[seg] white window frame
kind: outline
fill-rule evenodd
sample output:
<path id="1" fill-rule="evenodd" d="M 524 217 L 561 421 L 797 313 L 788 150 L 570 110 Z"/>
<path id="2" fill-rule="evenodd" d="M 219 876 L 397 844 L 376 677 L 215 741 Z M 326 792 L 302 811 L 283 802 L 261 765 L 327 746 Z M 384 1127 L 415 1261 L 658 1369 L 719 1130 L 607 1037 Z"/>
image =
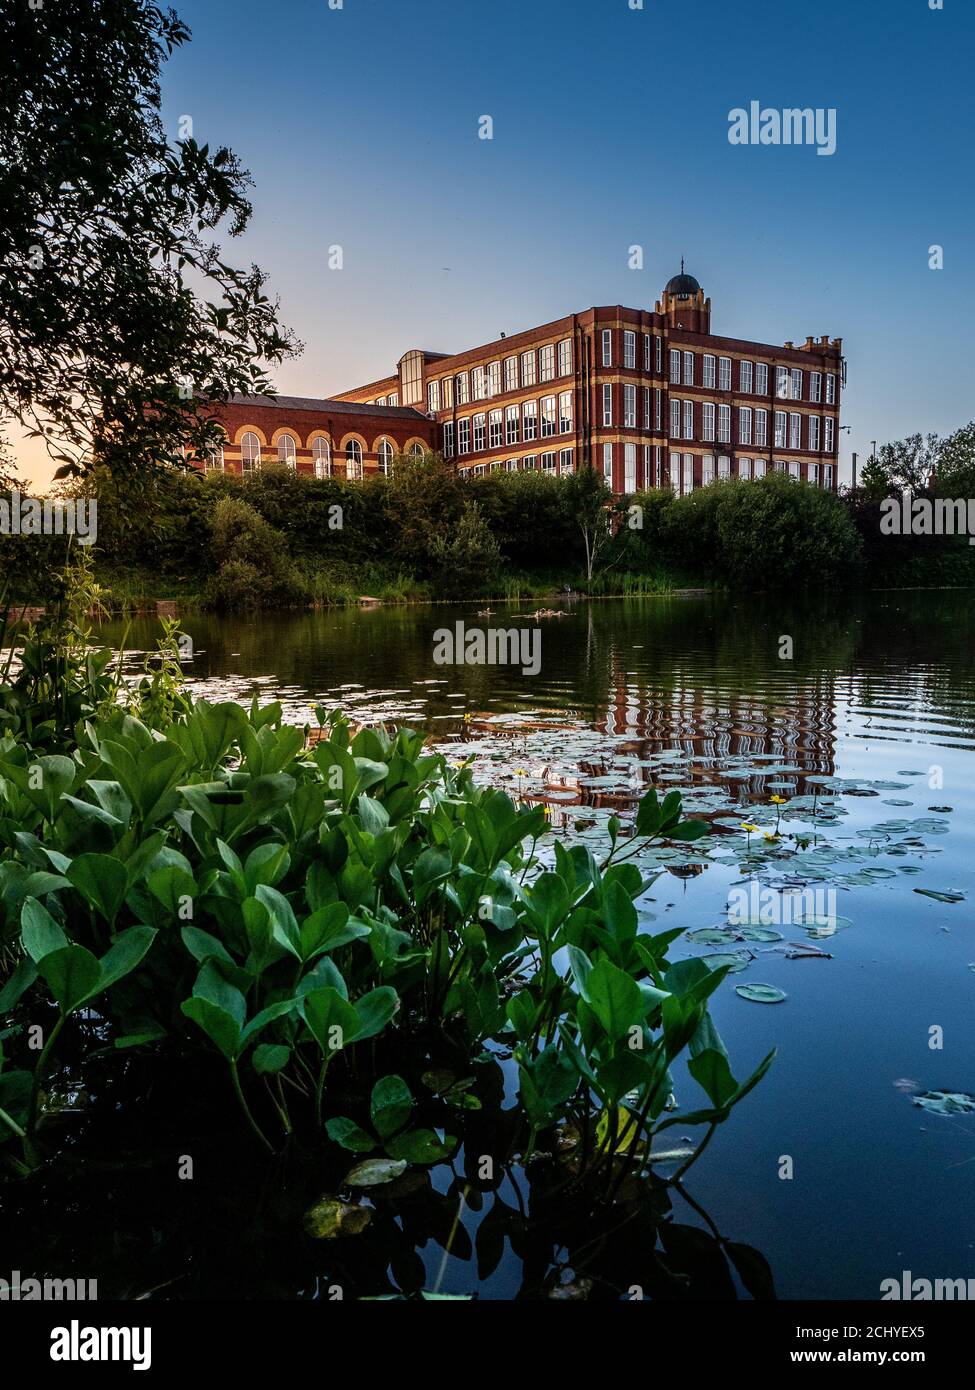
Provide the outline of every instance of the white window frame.
<path id="1" fill-rule="evenodd" d="M 636 386 L 631 383 L 623 383 L 623 428 L 628 429 L 637 429 L 637 423 Z"/>
<path id="2" fill-rule="evenodd" d="M 704 402 L 702 409 L 702 440 L 712 442 L 715 440 L 715 412 L 716 408 L 714 402 Z"/>
<path id="3" fill-rule="evenodd" d="M 741 394 L 753 394 L 754 376 L 754 366 L 752 361 L 747 359 L 742 359 L 739 364 L 739 388 Z"/>
<path id="4" fill-rule="evenodd" d="M 612 390 L 612 385 L 609 383 L 604 383 L 602 387 L 602 421 L 603 427 L 611 427 L 613 423 Z"/>
<path id="5" fill-rule="evenodd" d="M 683 409 L 682 413 L 683 421 L 683 431 L 682 436 L 684 440 L 694 440 L 694 400 L 685 400 L 683 403 Z"/>
<path id="6" fill-rule="evenodd" d="M 717 415 L 717 441 L 721 443 L 731 443 L 731 406 L 726 404 L 719 404 Z"/>
<path id="7" fill-rule="evenodd" d="M 695 377 L 694 362 L 694 353 L 690 351 L 684 351 L 682 355 L 683 359 L 683 384 L 688 385 L 693 385 Z"/>
<path id="8" fill-rule="evenodd" d="M 555 344 L 544 344 L 539 351 L 539 374 L 540 382 L 544 383 L 554 380 L 556 375 Z"/>
<path id="9" fill-rule="evenodd" d="M 722 391 L 730 391 L 732 378 L 731 371 L 731 358 L 722 356 L 718 360 L 718 389 Z"/>
<path id="10" fill-rule="evenodd" d="M 603 367 L 612 366 L 612 329 L 602 329 L 602 352 L 601 359 Z"/>
<path id="11" fill-rule="evenodd" d="M 739 443 L 748 445 L 752 443 L 752 424 L 753 416 L 752 409 L 747 406 L 739 406 Z"/>
<path id="12" fill-rule="evenodd" d="M 536 401 L 527 401 L 522 404 L 522 438 L 524 442 L 534 441 L 538 436 L 538 409 Z"/>
<path id="13" fill-rule="evenodd" d="M 536 385 L 537 366 L 535 350 L 530 350 L 522 353 L 520 357 L 521 367 L 521 383 L 522 389 Z"/>
<path id="14" fill-rule="evenodd" d="M 636 366 L 636 335 L 635 331 L 629 330 L 623 330 L 623 368 L 635 370 Z"/>

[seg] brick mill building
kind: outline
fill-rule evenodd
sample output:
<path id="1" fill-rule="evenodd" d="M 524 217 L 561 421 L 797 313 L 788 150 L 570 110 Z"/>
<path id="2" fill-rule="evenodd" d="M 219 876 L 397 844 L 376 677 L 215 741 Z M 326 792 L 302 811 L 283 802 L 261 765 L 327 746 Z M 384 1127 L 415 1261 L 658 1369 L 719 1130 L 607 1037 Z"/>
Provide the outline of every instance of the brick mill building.
<path id="1" fill-rule="evenodd" d="M 670 487 L 681 495 L 720 477 L 756 478 L 775 468 L 803 481 L 836 490 L 840 404 L 845 369 L 841 340 L 824 336 L 781 347 L 711 334 L 711 301 L 683 267 L 668 283 L 653 311 L 613 306 L 597 307 L 454 355 L 411 349 L 399 360 L 397 373 L 327 399 L 238 397 L 219 412 L 229 437 L 218 466 L 247 473 L 270 458 L 307 472 L 356 478 L 389 468 L 396 453 L 438 449 L 467 477 L 498 470 L 532 469 L 556 475 L 587 465 L 599 470 L 617 494 L 647 487 Z"/>

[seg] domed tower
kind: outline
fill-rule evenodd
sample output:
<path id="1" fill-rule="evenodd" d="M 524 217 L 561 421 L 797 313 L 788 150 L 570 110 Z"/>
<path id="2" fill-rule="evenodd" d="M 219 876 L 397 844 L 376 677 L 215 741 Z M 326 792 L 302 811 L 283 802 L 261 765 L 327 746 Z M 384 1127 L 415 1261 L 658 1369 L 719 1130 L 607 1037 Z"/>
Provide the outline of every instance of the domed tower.
<path id="1" fill-rule="evenodd" d="M 705 334 L 710 333 L 710 299 L 705 299 L 704 293 L 698 281 L 684 271 L 684 261 L 682 257 L 680 273 L 669 280 L 663 292 L 662 297 L 655 305 L 655 311 L 665 316 L 670 326 Z"/>

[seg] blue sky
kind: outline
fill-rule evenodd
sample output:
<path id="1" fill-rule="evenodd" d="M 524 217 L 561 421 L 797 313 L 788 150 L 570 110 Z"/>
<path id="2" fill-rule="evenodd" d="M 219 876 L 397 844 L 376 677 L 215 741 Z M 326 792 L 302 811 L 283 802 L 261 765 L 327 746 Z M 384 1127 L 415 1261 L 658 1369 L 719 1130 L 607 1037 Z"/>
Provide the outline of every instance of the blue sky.
<path id="1" fill-rule="evenodd" d="M 948 433 L 971 417 L 972 319 L 971 58 L 975 8 L 968 0 L 945 0 L 941 11 L 920 0 L 642 0 L 520 0 L 345 0 L 337 11 L 322 0 L 173 0 L 194 38 L 164 71 L 164 118 L 175 138 L 179 117 L 190 115 L 197 140 L 230 144 L 255 176 L 255 216 L 246 236 L 226 248 L 239 263 L 254 259 L 268 270 L 285 319 L 306 343 L 305 354 L 275 375 L 282 392 L 321 396 L 385 374 L 409 346 L 455 351 L 599 303 L 651 306 L 682 256 L 712 298 L 713 330 L 775 343 L 826 333 L 843 337 L 850 366 L 842 453 L 919 429 Z M 808 147 L 735 147 L 728 142 L 729 112 L 756 99 L 765 107 L 836 108 L 837 150 L 827 158 Z M 644 246 L 644 270 L 628 269 L 628 247 Z M 944 270 L 928 269 L 930 245 L 944 246 Z M 343 246 L 344 269 L 328 269 L 328 246 Z M 477 139 L 480 116 L 493 117 L 494 140 Z"/>

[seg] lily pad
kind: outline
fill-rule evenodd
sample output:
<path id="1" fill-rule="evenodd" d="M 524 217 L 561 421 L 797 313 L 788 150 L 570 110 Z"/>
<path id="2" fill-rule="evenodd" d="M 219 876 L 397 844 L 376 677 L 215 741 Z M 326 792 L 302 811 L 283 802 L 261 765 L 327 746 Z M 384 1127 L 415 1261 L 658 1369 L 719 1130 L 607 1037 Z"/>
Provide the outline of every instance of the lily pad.
<path id="1" fill-rule="evenodd" d="M 768 1004 L 773 1004 L 785 1001 L 787 997 L 786 993 L 774 986 L 763 983 L 738 984 L 735 988 L 737 994 L 741 997 L 752 1002 L 756 1002 Z"/>
<path id="2" fill-rule="evenodd" d="M 735 938 L 734 933 L 727 928 L 703 928 L 686 933 L 687 940 L 700 944 L 731 944 Z"/>
<path id="3" fill-rule="evenodd" d="M 307 1234 L 314 1239 L 331 1239 L 359 1234 L 372 1220 L 372 1209 L 335 1198 L 325 1198 L 310 1208 L 304 1218 L 304 1227 Z"/>
<path id="4" fill-rule="evenodd" d="M 409 1165 L 406 1159 L 369 1159 L 354 1166 L 345 1177 L 342 1185 L 356 1187 L 372 1187 L 391 1181 L 400 1176 Z"/>
<path id="5" fill-rule="evenodd" d="M 913 1103 L 931 1113 L 946 1115 L 975 1112 L 975 1098 L 965 1093 L 949 1093 L 941 1091 L 931 1091 L 912 1097 Z"/>
<path id="6" fill-rule="evenodd" d="M 739 934 L 744 940 L 769 943 L 783 940 L 783 934 L 779 932 L 763 926 L 746 925 L 740 928 Z"/>

